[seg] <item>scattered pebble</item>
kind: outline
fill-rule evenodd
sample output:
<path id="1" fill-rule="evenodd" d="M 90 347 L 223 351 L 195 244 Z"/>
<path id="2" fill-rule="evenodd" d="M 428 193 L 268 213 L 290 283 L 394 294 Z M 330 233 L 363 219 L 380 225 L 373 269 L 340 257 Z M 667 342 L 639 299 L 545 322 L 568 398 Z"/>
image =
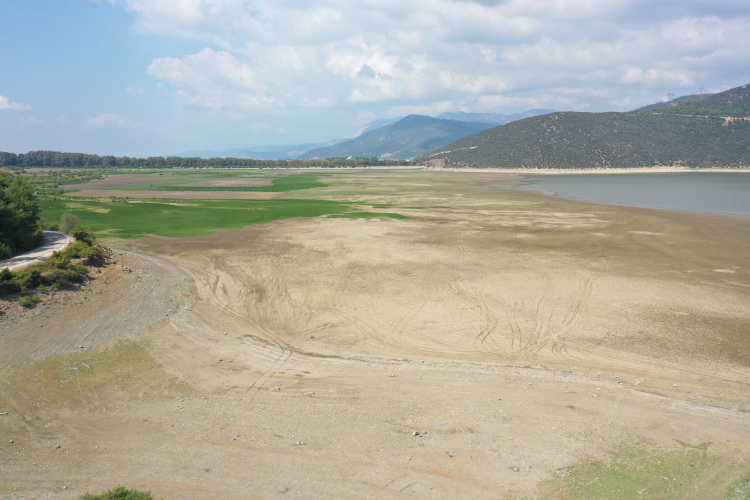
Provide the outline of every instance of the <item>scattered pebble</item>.
<path id="1" fill-rule="evenodd" d="M 58 443 L 55 447 L 56 449 L 60 449 L 61 447 L 60 443 L 59 445 Z"/>
<path id="2" fill-rule="evenodd" d="M 511 467 L 509 467 L 509 471 L 510 470 L 514 472 L 520 472 L 520 468 L 515 466 Z"/>

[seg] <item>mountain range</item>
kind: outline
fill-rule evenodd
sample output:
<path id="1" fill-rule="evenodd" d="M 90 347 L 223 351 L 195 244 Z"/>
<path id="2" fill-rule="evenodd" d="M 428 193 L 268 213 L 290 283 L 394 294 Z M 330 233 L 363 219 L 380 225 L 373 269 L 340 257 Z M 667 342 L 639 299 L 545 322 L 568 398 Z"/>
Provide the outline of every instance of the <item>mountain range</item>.
<path id="1" fill-rule="evenodd" d="M 663 165 L 704 166 L 750 166 L 750 84 L 712 95 L 685 96 L 681 99 L 649 106 L 630 112 L 583 113 L 579 112 L 559 112 L 528 118 L 485 130 L 460 139 L 424 157 L 433 164 L 448 167 L 497 168 L 627 168 Z"/>
<path id="2" fill-rule="evenodd" d="M 351 137 L 335 139 L 324 143 L 314 143 L 274 146 L 261 146 L 223 150 L 187 151 L 169 156 L 206 158 L 219 157 L 250 158 L 267 160 L 274 159 L 313 159 L 317 158 L 361 156 L 397 159 L 404 159 L 416 157 L 470 134 L 498 125 L 532 116 L 553 112 L 553 110 L 533 109 L 521 113 L 509 114 L 452 112 L 444 113 L 435 118 L 419 115 L 381 119 L 369 123 Z"/>

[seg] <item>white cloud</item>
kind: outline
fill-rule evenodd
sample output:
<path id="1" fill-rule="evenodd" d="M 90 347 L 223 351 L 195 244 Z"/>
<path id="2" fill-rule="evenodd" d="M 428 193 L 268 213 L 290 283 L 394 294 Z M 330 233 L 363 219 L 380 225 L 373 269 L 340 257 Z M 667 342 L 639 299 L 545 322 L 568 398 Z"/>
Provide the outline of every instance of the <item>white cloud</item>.
<path id="1" fill-rule="evenodd" d="M 133 88 L 128 86 L 127 88 L 126 86 L 126 92 L 128 93 L 137 95 L 141 95 L 145 94 L 145 90 L 142 88 Z"/>
<path id="2" fill-rule="evenodd" d="M 9 109 L 13 110 L 26 111 L 31 109 L 31 106 L 29 105 L 19 103 L 10 101 L 9 99 L 1 95 L 0 96 L 0 110 L 9 110 Z"/>
<path id="3" fill-rule="evenodd" d="M 459 107 L 452 101 L 443 101 L 441 102 L 437 102 L 426 105 L 408 105 L 396 106 L 389 109 L 387 114 L 390 116 L 402 116 L 414 114 L 433 116 L 449 111 L 456 111 Z"/>
<path id="4" fill-rule="evenodd" d="M 694 92 L 697 85 L 720 86 L 725 80 L 743 78 L 750 69 L 750 5 L 737 2 L 719 5 L 702 0 L 677 5 L 669 2 L 655 4 L 644 0 L 518 0 L 496 1 L 415 0 L 410 2 L 390 0 L 318 0 L 314 4 L 285 0 L 120 0 L 135 16 L 138 31 L 205 42 L 206 48 L 194 54 L 153 59 L 146 72 L 166 84 L 180 102 L 215 109 L 251 110 L 298 107 L 372 106 L 386 102 L 384 108 L 424 108 L 423 102 L 467 102 L 477 111 L 550 105 L 584 108 L 596 102 L 604 106 L 645 98 L 644 88 L 652 95 L 668 90 Z M 578 89 L 576 96 L 562 89 Z"/>
<path id="5" fill-rule="evenodd" d="M 84 128 L 93 128 L 110 127 L 126 129 L 140 128 L 143 124 L 132 120 L 120 117 L 118 114 L 103 114 L 93 118 L 89 117 L 82 124 Z"/>
<path id="6" fill-rule="evenodd" d="M 39 126 L 46 125 L 46 122 L 34 115 L 29 115 L 20 119 L 21 123 L 35 126 Z"/>

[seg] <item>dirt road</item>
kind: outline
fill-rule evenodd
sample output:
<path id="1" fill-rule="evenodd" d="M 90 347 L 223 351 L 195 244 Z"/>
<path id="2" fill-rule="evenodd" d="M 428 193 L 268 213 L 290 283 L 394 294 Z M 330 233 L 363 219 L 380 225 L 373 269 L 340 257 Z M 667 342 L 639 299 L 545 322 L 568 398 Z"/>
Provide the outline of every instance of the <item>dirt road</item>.
<path id="1" fill-rule="evenodd" d="M 12 271 L 20 270 L 32 265 L 43 261 L 50 257 L 56 251 L 60 251 L 64 249 L 73 241 L 73 237 L 63 233 L 51 231 L 44 231 L 44 242 L 42 246 L 28 252 L 0 262 L 0 270 L 8 268 Z"/>

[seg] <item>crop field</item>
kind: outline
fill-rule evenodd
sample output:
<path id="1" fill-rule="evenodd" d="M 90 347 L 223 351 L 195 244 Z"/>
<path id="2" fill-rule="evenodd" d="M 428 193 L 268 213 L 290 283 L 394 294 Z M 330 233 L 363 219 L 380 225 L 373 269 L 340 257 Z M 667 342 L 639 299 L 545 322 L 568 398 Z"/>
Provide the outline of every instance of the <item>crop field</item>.
<path id="1" fill-rule="evenodd" d="M 0 316 L 0 385 L 0 493 L 15 498 L 75 498 L 83 492 L 122 486 L 151 491 L 156 498 L 273 498 L 598 499 L 750 499 L 750 222 L 749 218 L 591 204 L 498 186 L 516 183 L 518 177 L 482 172 L 389 171 L 293 172 L 265 171 L 129 173 L 66 187 L 66 196 L 47 197 L 41 204 L 48 222 L 72 212 L 115 252 L 115 262 L 93 273 L 83 290 L 48 297 L 30 312 L 7 308 Z"/>

